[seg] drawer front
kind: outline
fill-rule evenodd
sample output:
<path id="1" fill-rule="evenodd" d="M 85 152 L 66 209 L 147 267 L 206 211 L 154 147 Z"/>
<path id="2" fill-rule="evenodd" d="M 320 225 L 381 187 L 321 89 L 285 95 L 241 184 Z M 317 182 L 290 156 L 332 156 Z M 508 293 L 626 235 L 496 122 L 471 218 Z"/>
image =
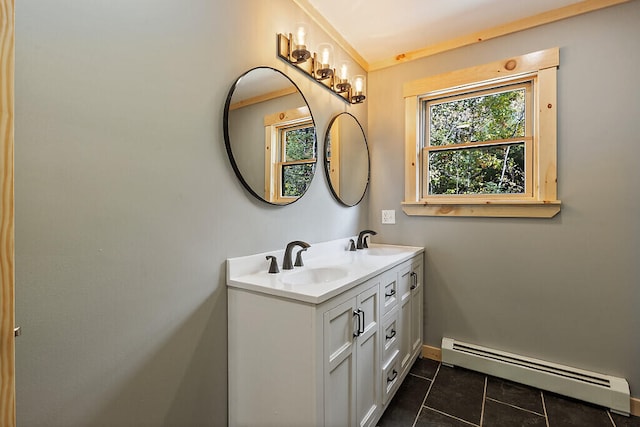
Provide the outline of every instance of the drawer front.
<path id="1" fill-rule="evenodd" d="M 398 345 L 400 336 L 399 331 L 399 312 L 397 308 L 385 315 L 383 322 L 383 334 L 381 338 L 383 347 L 382 360 L 383 365 L 388 363 L 393 355 L 394 351 L 398 349 Z"/>
<path id="2" fill-rule="evenodd" d="M 382 376 L 383 404 L 384 406 L 392 397 L 400 383 L 400 366 L 399 351 L 396 349 L 392 354 L 391 360 L 383 367 Z"/>
<path id="3" fill-rule="evenodd" d="M 394 269 L 384 274 L 382 278 L 383 304 L 383 315 L 389 312 L 395 307 L 397 306 L 399 290 L 398 287 L 397 275 Z"/>

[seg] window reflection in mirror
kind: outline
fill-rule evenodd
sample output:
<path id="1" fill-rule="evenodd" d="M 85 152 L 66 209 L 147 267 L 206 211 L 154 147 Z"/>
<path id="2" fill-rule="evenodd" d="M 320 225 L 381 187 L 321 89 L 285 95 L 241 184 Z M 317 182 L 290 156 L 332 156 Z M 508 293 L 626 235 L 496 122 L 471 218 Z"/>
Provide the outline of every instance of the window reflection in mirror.
<path id="1" fill-rule="evenodd" d="M 294 202 L 306 192 L 309 187 L 315 171 L 317 145 L 314 121 L 305 99 L 292 81 L 278 70 L 266 67 L 258 67 L 242 75 L 234 84 L 229 94 L 225 108 L 224 132 L 227 152 L 235 173 L 241 182 L 252 195 L 270 204 L 284 205 Z"/>
<path id="2" fill-rule="evenodd" d="M 285 204 L 294 201 L 305 193 L 313 177 L 316 159 L 315 131 L 309 110 L 306 106 L 282 112 L 265 117 L 265 138 L 266 142 L 265 157 L 265 200 L 272 203 Z"/>
<path id="3" fill-rule="evenodd" d="M 349 113 L 344 112 L 334 117 L 330 123 L 325 138 L 325 171 L 334 197 L 345 206 L 355 206 L 362 200 L 368 187 L 370 168 L 368 147 L 363 129 L 357 119 Z"/>

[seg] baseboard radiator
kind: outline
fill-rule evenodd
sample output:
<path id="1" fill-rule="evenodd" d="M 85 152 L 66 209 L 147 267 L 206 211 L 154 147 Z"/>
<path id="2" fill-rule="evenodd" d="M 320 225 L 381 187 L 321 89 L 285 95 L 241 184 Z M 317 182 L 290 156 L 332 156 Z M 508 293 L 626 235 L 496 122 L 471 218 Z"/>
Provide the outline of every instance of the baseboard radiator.
<path id="1" fill-rule="evenodd" d="M 629 415 L 630 409 L 630 393 L 628 384 L 625 379 L 582 370 L 527 357 L 462 342 L 449 338 L 442 338 L 442 362 L 446 365 L 458 366 L 491 375 L 595 404 L 609 408 L 613 411 L 625 415 Z"/>

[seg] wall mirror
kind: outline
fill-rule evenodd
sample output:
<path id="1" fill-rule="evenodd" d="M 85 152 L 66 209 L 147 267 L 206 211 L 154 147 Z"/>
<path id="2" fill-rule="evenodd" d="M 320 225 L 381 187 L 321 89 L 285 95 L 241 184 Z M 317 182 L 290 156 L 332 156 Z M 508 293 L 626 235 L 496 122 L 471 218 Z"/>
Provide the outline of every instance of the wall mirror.
<path id="1" fill-rule="evenodd" d="M 332 118 L 325 136 L 325 171 L 334 197 L 345 206 L 355 206 L 361 201 L 365 194 L 369 183 L 370 165 L 368 145 L 362 127 L 357 119 L 349 113 L 344 112 Z"/>
<path id="2" fill-rule="evenodd" d="M 254 196 L 268 203 L 276 205 L 285 205 L 295 202 L 307 191 L 315 172 L 317 156 L 317 145 L 315 123 L 306 100 L 296 85 L 284 73 L 269 67 L 257 67 L 246 72 L 236 80 L 229 91 L 224 110 L 224 136 L 227 153 L 235 173 L 246 189 Z"/>

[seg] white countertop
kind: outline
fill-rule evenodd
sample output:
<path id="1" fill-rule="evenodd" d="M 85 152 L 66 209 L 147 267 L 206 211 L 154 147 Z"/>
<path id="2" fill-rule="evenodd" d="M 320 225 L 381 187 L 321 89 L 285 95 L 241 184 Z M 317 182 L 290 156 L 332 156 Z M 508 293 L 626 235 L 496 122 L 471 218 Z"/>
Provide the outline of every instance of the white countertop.
<path id="1" fill-rule="evenodd" d="M 355 251 L 348 251 L 349 238 L 313 244 L 303 254 L 304 266 L 288 270 L 282 270 L 283 250 L 227 259 L 227 286 L 296 300 L 314 304 L 319 304 L 419 254 L 425 252 L 423 247 L 415 247 L 369 243 L 369 248 Z M 267 255 L 277 256 L 280 273 L 268 274 L 269 263 L 266 259 Z M 319 276 L 319 282 L 311 283 L 306 279 L 312 276 Z M 293 260 L 299 248 L 295 248 L 292 255 Z"/>

